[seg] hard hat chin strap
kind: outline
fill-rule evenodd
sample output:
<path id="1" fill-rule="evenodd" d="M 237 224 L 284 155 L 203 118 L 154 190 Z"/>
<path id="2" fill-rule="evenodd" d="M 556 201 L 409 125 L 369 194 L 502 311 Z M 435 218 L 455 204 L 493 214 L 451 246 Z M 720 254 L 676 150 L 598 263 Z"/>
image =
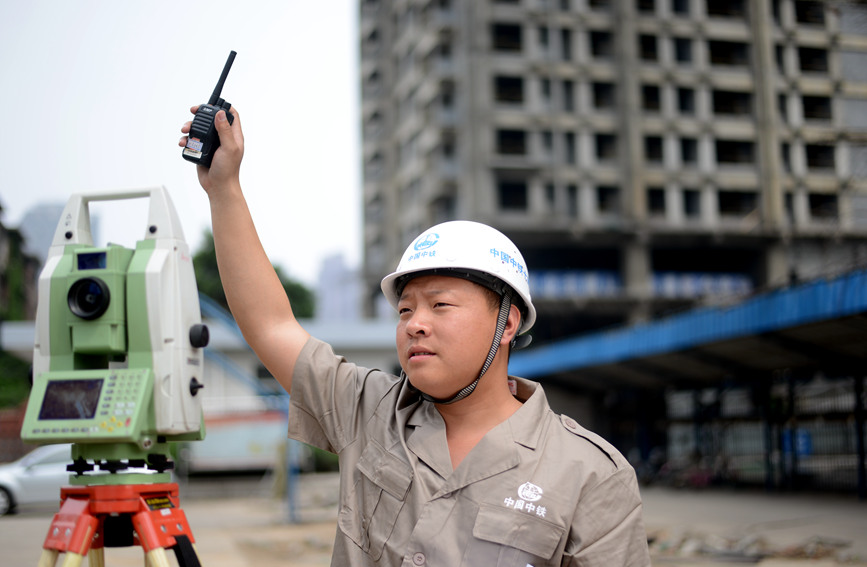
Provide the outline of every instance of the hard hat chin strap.
<path id="1" fill-rule="evenodd" d="M 453 397 L 446 399 L 436 399 L 423 392 L 419 391 L 422 398 L 426 401 L 438 404 L 446 405 L 454 403 L 467 397 L 474 391 L 480 380 L 489 368 L 493 361 L 498 351 L 502 337 L 504 333 L 511 307 L 511 299 L 509 293 L 503 293 L 501 297 L 496 329 L 494 337 L 486 359 L 477 378 L 471 383 L 456 393 Z"/>

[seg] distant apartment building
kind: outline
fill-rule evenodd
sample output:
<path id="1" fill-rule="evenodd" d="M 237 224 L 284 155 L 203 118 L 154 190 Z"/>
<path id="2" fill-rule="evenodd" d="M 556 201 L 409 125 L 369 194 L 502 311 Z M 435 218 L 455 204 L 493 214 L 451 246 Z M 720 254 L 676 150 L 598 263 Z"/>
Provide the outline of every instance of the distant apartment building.
<path id="1" fill-rule="evenodd" d="M 867 6 L 864 2 L 776 0 L 360 0 L 360 73 L 362 104 L 364 243 L 367 310 L 374 313 L 380 277 L 392 270 L 410 239 L 432 224 L 449 219 L 471 219 L 492 224 L 507 233 L 523 251 L 531 272 L 532 295 L 539 311 L 535 338 L 543 340 L 646 319 L 706 302 L 722 302 L 760 290 L 867 264 Z"/>

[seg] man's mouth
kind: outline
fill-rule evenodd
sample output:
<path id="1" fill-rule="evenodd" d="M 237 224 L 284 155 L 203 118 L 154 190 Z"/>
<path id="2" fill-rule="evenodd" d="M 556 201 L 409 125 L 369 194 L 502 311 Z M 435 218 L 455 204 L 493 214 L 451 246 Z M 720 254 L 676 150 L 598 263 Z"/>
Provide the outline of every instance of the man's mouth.
<path id="1" fill-rule="evenodd" d="M 433 356 L 434 354 L 433 352 L 423 351 L 417 351 L 415 352 L 411 352 L 409 356 L 410 359 L 420 356 Z"/>

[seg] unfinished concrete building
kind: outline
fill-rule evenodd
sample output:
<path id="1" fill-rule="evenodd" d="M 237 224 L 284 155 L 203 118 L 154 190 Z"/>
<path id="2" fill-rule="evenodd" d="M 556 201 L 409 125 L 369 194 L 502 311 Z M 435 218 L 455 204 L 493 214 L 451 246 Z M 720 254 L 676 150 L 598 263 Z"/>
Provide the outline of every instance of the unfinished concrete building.
<path id="1" fill-rule="evenodd" d="M 532 291 L 540 313 L 536 342 L 660 316 L 704 302 L 725 302 L 765 289 L 863 265 L 867 257 L 867 9 L 863 3 L 786 0 L 360 0 L 360 19 L 365 265 L 370 310 L 374 309 L 379 279 L 393 268 L 407 243 L 424 228 L 447 219 L 474 219 L 503 229 L 523 250 L 531 271 Z"/>

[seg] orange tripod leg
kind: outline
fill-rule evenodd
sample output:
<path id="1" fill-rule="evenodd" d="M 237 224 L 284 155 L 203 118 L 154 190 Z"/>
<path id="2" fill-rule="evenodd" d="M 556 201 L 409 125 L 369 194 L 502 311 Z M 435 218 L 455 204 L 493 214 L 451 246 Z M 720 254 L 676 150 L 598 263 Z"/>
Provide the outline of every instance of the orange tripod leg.
<path id="1" fill-rule="evenodd" d="M 67 552 L 61 567 L 80 567 L 83 562 L 84 556 L 73 552 Z"/>
<path id="2" fill-rule="evenodd" d="M 100 547 L 98 548 L 92 547 L 88 554 L 88 567 L 105 567 L 104 556 L 104 548 Z"/>
<path id="3" fill-rule="evenodd" d="M 170 567 L 170 564 L 164 548 L 156 548 L 146 552 L 146 563 L 147 567 Z"/>
<path id="4" fill-rule="evenodd" d="M 66 553 L 63 567 L 76 567 L 81 564 L 84 556 L 88 554 L 99 523 L 98 519 L 89 513 L 89 500 L 82 498 L 67 498 L 62 491 L 63 501 L 59 512 L 54 516 L 43 546 L 44 551 L 39 563 L 40 567 L 50 561 L 52 565 L 56 562 L 57 556 L 60 552 Z"/>
<path id="5" fill-rule="evenodd" d="M 59 553 L 57 550 L 43 549 L 37 567 L 54 567 L 56 563 Z"/>

